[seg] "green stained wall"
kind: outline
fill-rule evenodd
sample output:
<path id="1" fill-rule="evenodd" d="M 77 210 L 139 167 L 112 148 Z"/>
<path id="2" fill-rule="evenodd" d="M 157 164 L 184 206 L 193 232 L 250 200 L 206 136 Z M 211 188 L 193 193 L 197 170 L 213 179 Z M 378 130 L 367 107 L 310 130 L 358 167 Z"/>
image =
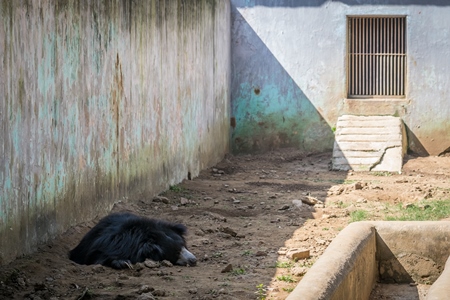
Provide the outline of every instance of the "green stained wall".
<path id="1" fill-rule="evenodd" d="M 450 151 L 450 107 L 449 103 L 450 81 L 448 74 L 450 63 L 450 2 L 443 0 L 344 0 L 337 1 L 317 0 L 300 1 L 289 0 L 231 0 L 232 11 L 231 32 L 232 81 L 231 88 L 232 126 L 231 142 L 234 153 L 266 151 L 276 147 L 290 146 L 313 152 L 331 151 L 334 140 L 333 130 L 339 116 L 348 114 L 357 115 L 389 115 L 401 117 L 406 127 L 409 150 L 422 155 L 437 155 Z M 406 16 L 406 92 L 403 98 L 378 97 L 371 99 L 347 99 L 347 16 Z"/>
<path id="2" fill-rule="evenodd" d="M 153 195 L 182 180 L 219 161 L 229 149 L 230 5 L 228 1 L 214 0 L 142 1 L 51 1 L 18 1 L 0 0 L 0 137 L 2 142 L 0 149 L 0 263 L 4 263 L 19 255 L 33 251 L 37 244 L 55 236 L 74 224 L 106 213 L 115 202 L 135 194 Z"/>

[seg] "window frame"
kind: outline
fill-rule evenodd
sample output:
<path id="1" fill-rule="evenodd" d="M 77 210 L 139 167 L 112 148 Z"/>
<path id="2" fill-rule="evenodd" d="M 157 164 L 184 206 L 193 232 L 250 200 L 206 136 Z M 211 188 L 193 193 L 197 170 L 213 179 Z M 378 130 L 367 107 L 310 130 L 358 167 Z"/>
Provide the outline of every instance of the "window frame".
<path id="1" fill-rule="evenodd" d="M 408 48 L 408 15 L 346 15 L 346 63 L 345 61 L 346 69 L 346 98 L 351 99 L 362 100 L 367 99 L 371 100 L 376 99 L 402 100 L 406 98 L 407 94 L 407 87 L 408 79 L 407 81 Z M 352 52 L 351 51 L 351 43 L 352 33 L 351 29 L 353 29 L 351 22 L 354 19 L 362 19 L 366 20 L 371 19 L 377 19 L 381 20 L 386 19 L 396 19 L 403 19 L 401 26 L 402 26 L 401 38 L 403 39 L 402 43 L 403 53 L 399 52 L 395 53 L 385 54 L 381 52 L 372 55 L 378 55 L 386 57 L 397 55 L 398 57 L 402 56 L 400 63 L 402 66 L 401 74 L 403 75 L 400 81 L 403 86 L 401 88 L 403 93 L 395 95 L 389 94 L 363 94 L 351 93 L 351 56 L 357 54 Z M 359 55 L 365 55 L 370 56 L 369 53 L 359 53 Z M 376 79 L 372 79 L 371 85 L 374 85 L 374 83 Z M 380 44 L 380 38 L 376 42 Z M 395 41 L 399 43 L 399 38 Z M 375 85 L 380 85 L 377 82 Z M 386 36 L 384 41 L 386 43 Z"/>

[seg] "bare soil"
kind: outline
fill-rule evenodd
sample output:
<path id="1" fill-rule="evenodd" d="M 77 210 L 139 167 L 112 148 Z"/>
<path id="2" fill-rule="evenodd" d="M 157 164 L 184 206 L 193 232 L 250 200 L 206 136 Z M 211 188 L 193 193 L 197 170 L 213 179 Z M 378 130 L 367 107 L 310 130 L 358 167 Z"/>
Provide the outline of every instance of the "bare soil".
<path id="1" fill-rule="evenodd" d="M 99 219 L 75 226 L 51 243 L 41 245 L 36 253 L 20 258 L 9 264 L 0 267 L 0 299 L 236 299 L 262 299 L 265 293 L 268 299 L 284 299 L 334 238 L 349 223 L 351 211 L 359 209 L 371 211 L 374 219 L 383 220 L 386 204 L 413 203 L 423 199 L 450 199 L 450 157 L 407 157 L 402 174 L 362 172 L 337 172 L 328 170 L 332 153 L 307 155 L 291 148 L 261 155 L 229 156 L 215 167 L 202 171 L 199 177 L 185 181 L 161 194 L 161 198 L 142 196 L 115 204 L 113 211 L 130 211 L 140 215 L 184 223 L 189 229 L 187 240 L 189 249 L 198 257 L 198 264 L 194 267 L 137 265 L 131 270 L 115 270 L 101 266 L 87 266 L 75 264 L 67 258 L 68 251 L 77 245 L 81 238 Z M 310 250 L 310 258 L 295 261 L 288 259 L 284 253 L 291 248 Z M 315 205 L 301 204 L 296 200 L 315 199 L 322 201 Z M 373 299 L 390 299 L 379 297 Z"/>

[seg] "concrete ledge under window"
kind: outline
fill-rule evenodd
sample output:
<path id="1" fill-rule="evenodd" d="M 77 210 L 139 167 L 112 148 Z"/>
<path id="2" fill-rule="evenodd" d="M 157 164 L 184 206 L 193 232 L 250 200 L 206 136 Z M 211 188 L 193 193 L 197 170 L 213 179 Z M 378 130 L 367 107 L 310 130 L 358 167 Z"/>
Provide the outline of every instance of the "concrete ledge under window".
<path id="1" fill-rule="evenodd" d="M 358 115 L 363 116 L 371 115 L 390 116 L 402 117 L 406 115 L 408 106 L 410 102 L 408 99 L 404 98 L 344 98 L 343 101 L 342 114 Z"/>
<path id="2" fill-rule="evenodd" d="M 448 292 L 450 276 L 449 266 L 442 272 L 449 256 L 450 242 L 450 221 L 421 221 L 407 222 L 395 221 L 381 222 L 358 222 L 350 224 L 335 238 L 320 258 L 307 273 L 287 299 L 289 300 L 300 299 L 304 300 L 335 299 L 347 300 L 351 299 L 360 300 L 368 299 L 374 286 L 377 281 L 388 283 L 416 283 L 420 284 L 437 281 L 429 290 L 428 299 L 444 299 Z M 428 267 L 415 267 L 419 263 L 424 263 Z"/>

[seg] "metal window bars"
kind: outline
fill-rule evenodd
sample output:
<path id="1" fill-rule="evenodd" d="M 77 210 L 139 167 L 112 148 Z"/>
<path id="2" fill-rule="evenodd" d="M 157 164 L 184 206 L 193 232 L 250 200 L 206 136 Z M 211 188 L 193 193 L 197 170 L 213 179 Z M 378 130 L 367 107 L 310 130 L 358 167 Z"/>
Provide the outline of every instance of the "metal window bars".
<path id="1" fill-rule="evenodd" d="M 348 17 L 348 97 L 380 97 L 384 96 L 393 97 L 401 97 L 405 95 L 406 55 L 406 17 Z"/>

